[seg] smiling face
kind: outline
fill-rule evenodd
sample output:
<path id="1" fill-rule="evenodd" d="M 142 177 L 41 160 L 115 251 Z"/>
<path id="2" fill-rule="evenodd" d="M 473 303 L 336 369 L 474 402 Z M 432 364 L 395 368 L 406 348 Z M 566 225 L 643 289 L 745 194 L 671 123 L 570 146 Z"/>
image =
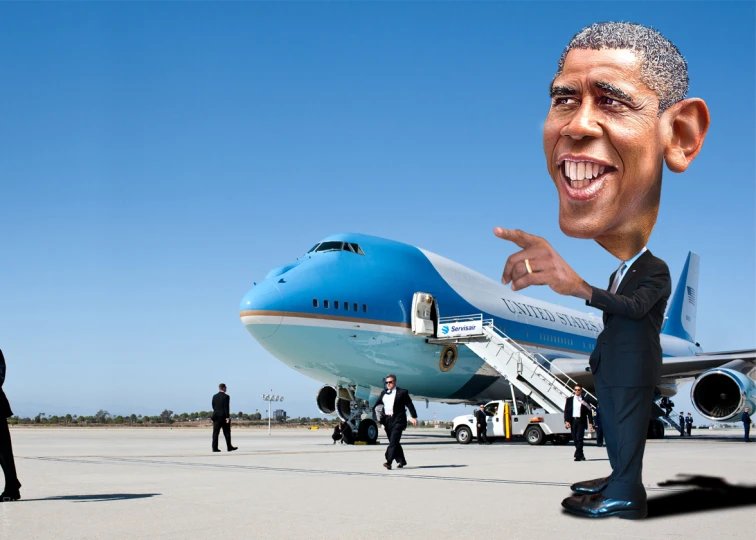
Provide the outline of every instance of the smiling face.
<path id="1" fill-rule="evenodd" d="M 658 110 L 659 100 L 656 94 L 642 82 L 639 59 L 633 51 L 621 49 L 574 49 L 568 53 L 563 69 L 552 83 L 552 103 L 544 126 L 543 141 L 548 171 L 558 190 L 560 202 L 560 227 L 567 236 L 594 239 L 619 258 L 631 258 L 646 244 L 655 223 L 659 207 L 665 144 Z"/>

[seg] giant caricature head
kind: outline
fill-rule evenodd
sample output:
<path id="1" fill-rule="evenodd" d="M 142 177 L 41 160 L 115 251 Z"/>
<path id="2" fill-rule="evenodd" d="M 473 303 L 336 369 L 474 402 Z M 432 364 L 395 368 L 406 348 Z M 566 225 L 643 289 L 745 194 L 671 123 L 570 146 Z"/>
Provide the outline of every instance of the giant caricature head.
<path id="1" fill-rule="evenodd" d="M 589 26 L 574 36 L 562 55 L 550 90 L 552 102 L 544 127 L 543 139 L 548 171 L 558 190 L 560 208 L 559 217 L 561 230 L 570 237 L 594 239 L 617 258 L 628 259 L 646 245 L 657 218 L 660 200 L 663 163 L 673 172 L 684 172 L 701 149 L 709 123 L 708 109 L 702 99 L 685 99 L 688 87 L 687 65 L 677 48 L 657 31 L 637 24 L 607 22 Z"/>

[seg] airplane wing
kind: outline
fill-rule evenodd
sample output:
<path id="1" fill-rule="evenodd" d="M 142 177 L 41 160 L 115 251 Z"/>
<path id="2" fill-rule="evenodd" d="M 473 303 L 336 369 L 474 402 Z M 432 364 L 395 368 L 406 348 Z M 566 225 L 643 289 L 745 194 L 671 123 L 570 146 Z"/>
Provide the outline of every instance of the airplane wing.
<path id="1" fill-rule="evenodd" d="M 716 368 L 735 360 L 744 360 L 756 364 L 756 349 L 748 350 L 715 352 L 709 353 L 702 353 L 690 356 L 668 357 L 663 358 L 662 377 L 666 383 L 678 379 L 694 377 L 710 369 Z M 587 357 L 580 358 L 557 358 L 552 360 L 552 371 L 560 375 L 564 374 L 582 384 L 591 384 L 593 377 L 588 377 L 590 370 Z"/>

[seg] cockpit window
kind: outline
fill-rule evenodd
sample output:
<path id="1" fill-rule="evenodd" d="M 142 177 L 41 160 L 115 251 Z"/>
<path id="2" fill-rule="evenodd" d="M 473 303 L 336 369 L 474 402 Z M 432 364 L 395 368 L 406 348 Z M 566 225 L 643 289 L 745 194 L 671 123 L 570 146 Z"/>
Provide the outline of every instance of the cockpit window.
<path id="1" fill-rule="evenodd" d="M 342 250 L 355 253 L 360 255 L 364 255 L 364 253 L 358 244 L 338 241 L 325 241 L 317 244 L 307 252 L 310 253 L 315 252 L 338 251 Z"/>

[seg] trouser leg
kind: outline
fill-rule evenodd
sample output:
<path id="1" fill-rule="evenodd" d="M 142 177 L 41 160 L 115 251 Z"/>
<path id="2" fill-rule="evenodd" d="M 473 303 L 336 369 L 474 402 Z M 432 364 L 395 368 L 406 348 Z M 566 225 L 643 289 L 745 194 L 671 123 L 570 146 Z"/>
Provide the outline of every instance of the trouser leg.
<path id="1" fill-rule="evenodd" d="M 17 476 L 12 448 L 11 438 L 7 420 L 3 418 L 0 421 L 0 466 L 2 467 L 5 479 L 5 491 L 17 490 L 20 486 Z"/>
<path id="2" fill-rule="evenodd" d="M 572 438 L 575 445 L 575 449 L 574 458 L 583 458 L 584 456 L 583 450 L 584 440 L 584 433 L 585 429 L 583 424 L 581 420 L 577 419 L 573 419 L 571 426 Z"/>
<path id="3" fill-rule="evenodd" d="M 232 447 L 231 440 L 231 427 L 230 422 L 226 422 L 224 421 L 222 425 L 222 428 L 225 440 L 227 445 L 227 449 L 230 449 Z"/>
<path id="4" fill-rule="evenodd" d="M 613 387 L 607 392 L 613 396 L 608 401 L 610 405 L 611 413 L 605 426 L 607 446 L 610 442 L 610 430 L 613 441 L 614 455 L 613 470 L 609 484 L 603 493 L 607 498 L 638 502 L 646 500 L 646 493 L 642 483 L 642 464 L 653 398 L 653 385 L 644 387 Z M 602 402 L 602 414 L 604 411 L 604 402 Z"/>
<path id="5" fill-rule="evenodd" d="M 386 460 L 390 466 L 395 459 L 399 463 L 404 463 L 404 455 L 400 443 L 402 432 L 402 426 L 392 418 L 387 427 L 387 435 L 389 439 L 389 445 L 386 452 Z"/>
<path id="6" fill-rule="evenodd" d="M 222 421 L 217 421 L 213 421 L 212 447 L 213 451 L 218 449 L 218 442 L 219 434 L 221 429 Z"/>
<path id="7" fill-rule="evenodd" d="M 604 443 L 604 436 L 603 429 L 601 428 L 596 428 L 596 437 L 597 445 L 601 447 Z"/>

